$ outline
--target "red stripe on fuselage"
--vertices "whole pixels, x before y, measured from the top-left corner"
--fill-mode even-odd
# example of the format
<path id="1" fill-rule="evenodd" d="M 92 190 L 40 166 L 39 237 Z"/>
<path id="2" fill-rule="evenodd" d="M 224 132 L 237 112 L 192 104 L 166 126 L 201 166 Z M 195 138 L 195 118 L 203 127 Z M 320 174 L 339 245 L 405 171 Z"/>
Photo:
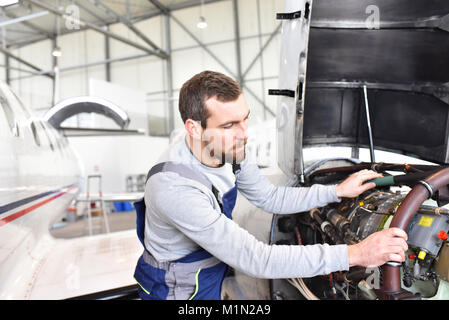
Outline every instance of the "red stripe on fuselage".
<path id="1" fill-rule="evenodd" d="M 59 193 L 49 198 L 17 212 L 6 217 L 2 219 L 0 219 L 0 227 L 36 209 L 65 194 L 75 187 L 71 187 L 65 191 Z"/>

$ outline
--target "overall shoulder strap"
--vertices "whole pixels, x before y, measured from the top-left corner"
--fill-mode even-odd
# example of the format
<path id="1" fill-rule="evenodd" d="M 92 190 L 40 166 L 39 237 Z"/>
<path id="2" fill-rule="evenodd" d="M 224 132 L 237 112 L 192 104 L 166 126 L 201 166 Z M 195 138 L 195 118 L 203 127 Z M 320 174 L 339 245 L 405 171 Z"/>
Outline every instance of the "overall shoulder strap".
<path id="1" fill-rule="evenodd" d="M 221 203 L 218 196 L 218 189 L 211 183 L 209 179 L 199 171 L 195 171 L 189 167 L 179 162 L 168 161 L 166 162 L 162 162 L 157 164 L 151 168 L 147 175 L 146 182 L 153 175 L 160 172 L 176 172 L 181 176 L 198 182 L 202 184 L 212 191 L 221 208 Z M 240 164 L 232 164 L 232 170 L 234 174 L 238 174 L 240 170 Z"/>
<path id="2" fill-rule="evenodd" d="M 210 189 L 213 193 L 218 202 L 218 192 L 209 180 L 203 175 L 199 172 L 196 172 L 185 165 L 181 163 L 177 162 L 162 162 L 153 166 L 149 171 L 147 175 L 146 182 L 152 176 L 160 172 L 176 172 L 181 176 L 198 182 L 204 185 Z M 145 248 L 144 240 L 145 218 L 146 204 L 143 197 L 141 200 L 134 202 L 134 206 L 136 210 L 136 228 L 137 234 L 139 239 Z"/>
<path id="3" fill-rule="evenodd" d="M 198 182 L 204 185 L 210 189 L 214 188 L 213 187 L 212 183 L 202 174 L 181 163 L 177 162 L 168 161 L 167 162 L 163 162 L 157 164 L 151 168 L 147 175 L 146 182 L 153 175 L 160 172 L 176 172 L 181 176 Z"/>

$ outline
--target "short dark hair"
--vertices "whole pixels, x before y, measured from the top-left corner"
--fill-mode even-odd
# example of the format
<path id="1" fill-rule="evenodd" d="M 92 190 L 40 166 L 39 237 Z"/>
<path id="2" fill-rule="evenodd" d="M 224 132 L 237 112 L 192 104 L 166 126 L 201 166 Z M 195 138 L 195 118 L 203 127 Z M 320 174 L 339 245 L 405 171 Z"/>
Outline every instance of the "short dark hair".
<path id="1" fill-rule="evenodd" d="M 205 101 L 213 97 L 222 102 L 234 101 L 241 95 L 241 89 L 238 83 L 230 77 L 220 73 L 212 71 L 204 71 L 198 74 L 197 74 L 183 84 L 179 96 L 179 110 L 184 124 L 188 118 L 196 121 L 200 121 L 203 128 L 207 128 L 207 119 L 209 116 Z"/>

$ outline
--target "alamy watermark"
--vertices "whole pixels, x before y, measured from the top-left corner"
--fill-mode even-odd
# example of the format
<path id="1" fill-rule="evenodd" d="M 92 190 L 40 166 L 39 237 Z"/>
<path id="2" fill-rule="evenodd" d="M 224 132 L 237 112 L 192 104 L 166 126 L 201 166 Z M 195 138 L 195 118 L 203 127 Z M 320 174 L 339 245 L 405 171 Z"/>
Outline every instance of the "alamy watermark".
<path id="1" fill-rule="evenodd" d="M 378 267 L 375 267 L 371 268 L 366 268 L 365 274 L 371 274 L 365 279 L 366 283 L 372 287 L 370 288 L 376 289 L 380 289 L 380 272 Z"/>
<path id="2" fill-rule="evenodd" d="M 80 19 L 80 8 L 76 5 L 72 4 L 65 7 L 59 7 L 58 10 L 62 15 L 62 16 L 65 21 L 64 25 L 66 29 L 71 30 L 79 30 L 84 24 Z"/>
<path id="3" fill-rule="evenodd" d="M 380 29 L 380 10 L 378 6 L 374 5 L 370 5 L 366 7 L 365 12 L 365 13 L 369 15 L 366 19 L 365 21 L 365 25 L 367 29 Z"/>

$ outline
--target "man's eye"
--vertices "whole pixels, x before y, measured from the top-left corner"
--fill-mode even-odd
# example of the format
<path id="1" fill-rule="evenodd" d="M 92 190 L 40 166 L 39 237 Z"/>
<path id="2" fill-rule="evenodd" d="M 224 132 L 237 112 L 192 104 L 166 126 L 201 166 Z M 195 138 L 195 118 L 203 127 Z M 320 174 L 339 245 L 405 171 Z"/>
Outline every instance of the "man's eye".
<path id="1" fill-rule="evenodd" d="M 233 126 L 232 122 L 231 124 L 227 125 L 222 128 L 226 129 L 231 129 Z"/>

